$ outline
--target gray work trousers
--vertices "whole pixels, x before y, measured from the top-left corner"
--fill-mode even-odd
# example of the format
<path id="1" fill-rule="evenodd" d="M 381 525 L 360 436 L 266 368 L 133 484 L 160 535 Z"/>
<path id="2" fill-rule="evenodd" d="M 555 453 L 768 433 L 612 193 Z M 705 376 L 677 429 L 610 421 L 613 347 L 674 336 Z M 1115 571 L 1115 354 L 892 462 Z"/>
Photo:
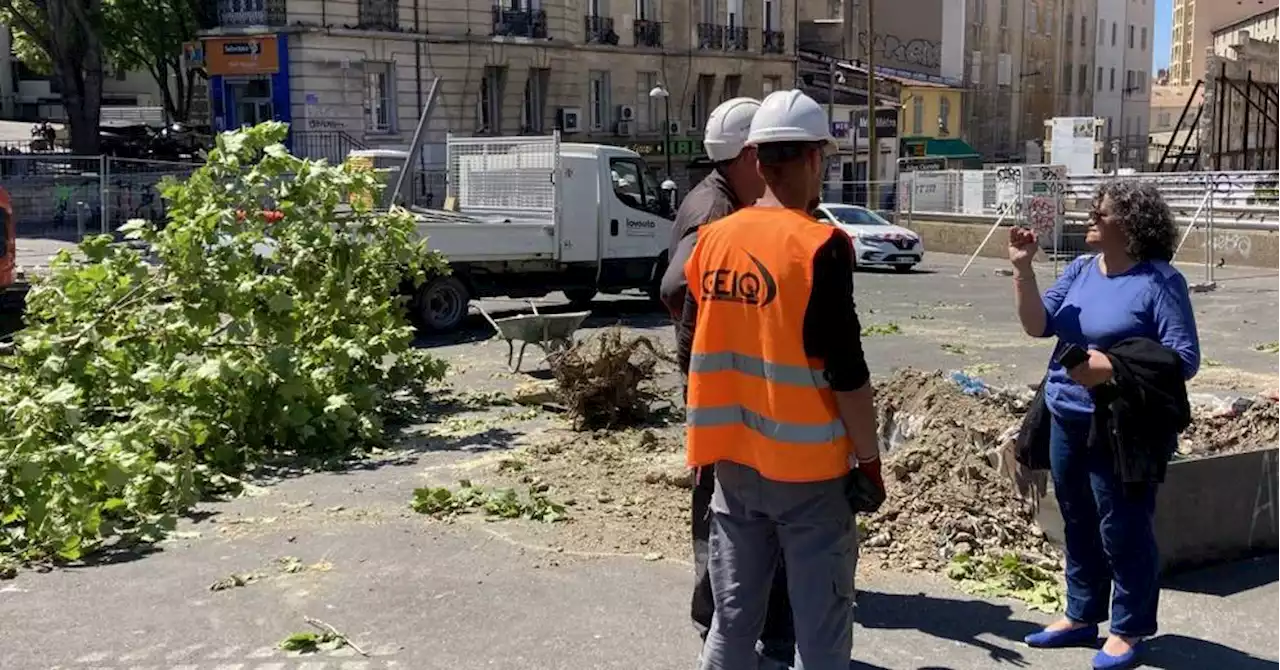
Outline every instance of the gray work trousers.
<path id="1" fill-rule="evenodd" d="M 853 514 L 846 497 L 843 478 L 813 483 L 789 483 L 765 479 L 754 469 L 724 460 L 716 465 L 716 485 L 711 504 L 712 511 L 709 567 L 716 610 L 702 651 L 701 670 L 753 670 L 758 667 L 755 646 L 763 628 L 773 575 L 780 553 L 785 559 L 798 655 L 797 670 L 848 670 L 852 645 L 854 578 L 857 539 Z"/>

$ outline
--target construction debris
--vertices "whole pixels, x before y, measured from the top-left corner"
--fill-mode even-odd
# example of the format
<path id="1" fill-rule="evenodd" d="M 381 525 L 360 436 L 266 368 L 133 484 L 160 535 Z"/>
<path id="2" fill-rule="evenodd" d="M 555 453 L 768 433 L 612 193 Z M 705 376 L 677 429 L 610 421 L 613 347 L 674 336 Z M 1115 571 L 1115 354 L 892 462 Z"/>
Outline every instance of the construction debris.
<path id="1" fill-rule="evenodd" d="M 567 409 L 577 431 L 637 425 L 650 417 L 650 403 L 658 397 L 652 388 L 659 362 L 671 360 L 670 356 L 651 340 L 643 336 L 626 337 L 621 328 L 611 328 L 593 338 L 577 342 L 569 349 L 551 356 L 548 360 L 557 385 L 556 397 Z"/>
<path id="2" fill-rule="evenodd" d="M 1003 557 L 1012 554 L 1031 566 L 1056 567 L 1059 555 L 1035 523 L 1033 502 L 1021 497 L 999 465 L 1001 449 L 1020 417 L 1014 407 L 1022 402 L 1021 394 L 999 393 L 965 380 L 964 386 L 938 372 L 924 372 L 908 368 L 899 370 L 876 387 L 882 434 L 888 447 L 884 470 L 889 495 L 884 505 L 861 524 L 865 535 L 862 545 L 865 555 L 878 556 L 886 567 L 938 570 L 958 556 L 988 555 Z"/>

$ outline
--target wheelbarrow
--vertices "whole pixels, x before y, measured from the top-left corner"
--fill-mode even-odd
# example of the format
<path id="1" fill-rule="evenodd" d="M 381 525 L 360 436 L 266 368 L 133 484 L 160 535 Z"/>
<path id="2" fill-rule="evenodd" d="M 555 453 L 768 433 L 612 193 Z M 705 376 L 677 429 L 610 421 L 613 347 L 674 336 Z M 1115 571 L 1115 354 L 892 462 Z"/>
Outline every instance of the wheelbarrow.
<path id="1" fill-rule="evenodd" d="M 543 350 L 545 356 L 567 349 L 572 345 L 572 336 L 590 314 L 590 311 L 543 315 L 538 313 L 536 305 L 530 302 L 533 313 L 495 319 L 477 304 L 477 308 L 508 346 L 507 366 L 514 371 L 519 371 L 526 348 L 532 344 Z M 520 344 L 518 354 L 513 345 L 518 340 Z M 512 356 L 517 360 L 512 368 Z"/>

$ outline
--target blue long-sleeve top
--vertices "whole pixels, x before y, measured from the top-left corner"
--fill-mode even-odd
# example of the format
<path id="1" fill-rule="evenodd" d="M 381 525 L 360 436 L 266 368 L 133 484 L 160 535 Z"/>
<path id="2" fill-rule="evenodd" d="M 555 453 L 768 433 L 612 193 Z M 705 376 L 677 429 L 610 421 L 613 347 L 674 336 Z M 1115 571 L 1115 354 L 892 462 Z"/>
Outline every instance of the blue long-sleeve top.
<path id="1" fill-rule="evenodd" d="M 1149 338 L 1176 352 L 1182 362 L 1185 379 L 1189 380 L 1197 373 L 1200 363 L 1200 346 L 1188 286 L 1184 277 L 1166 261 L 1141 261 L 1124 273 L 1104 274 L 1096 256 L 1083 256 L 1070 263 L 1056 282 L 1041 296 L 1047 316 L 1044 337 L 1056 336 L 1060 342 L 1104 351 L 1118 341 L 1133 337 Z M 1063 367 L 1051 359 L 1046 380 L 1045 397 L 1047 406 L 1054 415 L 1066 419 L 1084 419 L 1093 413 L 1094 405 L 1088 389 L 1071 380 Z"/>

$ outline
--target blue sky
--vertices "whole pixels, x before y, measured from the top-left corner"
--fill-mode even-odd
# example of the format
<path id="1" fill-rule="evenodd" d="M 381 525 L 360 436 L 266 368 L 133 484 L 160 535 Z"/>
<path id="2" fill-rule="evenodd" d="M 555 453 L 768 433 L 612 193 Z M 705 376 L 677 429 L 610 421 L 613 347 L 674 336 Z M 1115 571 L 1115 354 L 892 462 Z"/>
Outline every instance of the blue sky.
<path id="1" fill-rule="evenodd" d="M 1170 42 L 1171 38 L 1172 4 L 1173 0 L 1156 0 L 1155 13 L 1155 21 L 1153 39 L 1153 73 L 1168 66 L 1171 47 Z"/>

